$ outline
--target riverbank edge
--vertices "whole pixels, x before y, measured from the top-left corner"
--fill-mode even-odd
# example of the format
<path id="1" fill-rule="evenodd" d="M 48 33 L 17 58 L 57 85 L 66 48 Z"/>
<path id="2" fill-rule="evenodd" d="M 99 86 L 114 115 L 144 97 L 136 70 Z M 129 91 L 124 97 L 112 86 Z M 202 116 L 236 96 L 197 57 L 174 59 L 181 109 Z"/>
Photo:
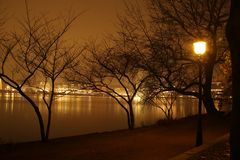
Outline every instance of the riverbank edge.
<path id="1" fill-rule="evenodd" d="M 2 148 L 11 146 L 20 145 L 36 144 L 40 143 L 44 144 L 45 143 L 49 143 L 59 141 L 63 141 L 76 138 L 88 136 L 92 136 L 108 134 L 120 132 L 125 132 L 132 131 L 129 129 L 119 129 L 115 130 L 106 131 L 98 132 L 94 132 L 83 134 L 68 136 L 52 138 L 45 142 L 40 141 L 42 140 L 27 141 L 23 142 L 5 142 L 1 140 L 1 136 L 0 139 L 0 153 Z M 133 131 L 150 128 L 161 127 L 167 127 L 172 125 L 176 125 L 180 123 L 186 123 L 189 121 L 196 121 L 197 117 L 197 115 L 194 115 L 190 116 L 177 119 L 171 119 L 169 120 L 165 119 L 161 119 L 157 121 L 153 124 L 151 125 L 147 125 L 139 127 L 135 127 L 135 128 L 131 130 Z M 206 118 L 208 118 L 214 116 L 223 116 L 224 118 L 224 114 L 220 112 L 216 115 L 206 115 L 208 114 L 203 115 L 203 119 Z"/>
<path id="2" fill-rule="evenodd" d="M 124 129 L 111 131 L 102 132 L 98 132 L 81 135 L 72 136 L 50 139 L 49 142 L 34 141 L 30 142 L 13 143 L 9 144 L 0 145 L 0 154 L 3 153 L 7 153 L 11 154 L 20 149 L 20 150 L 25 149 L 23 148 L 28 149 L 32 147 L 44 147 L 44 149 L 46 145 L 50 144 L 50 145 L 59 143 L 67 143 L 72 141 L 79 140 L 87 138 L 98 137 L 99 139 L 103 139 L 107 136 L 113 134 L 123 134 L 127 133 L 127 134 L 131 132 L 131 134 L 137 133 L 139 132 L 143 133 L 147 130 L 153 130 L 160 127 L 163 128 L 163 129 L 180 125 L 184 125 L 190 122 L 192 123 L 192 121 L 196 121 L 196 116 L 191 116 L 189 117 L 183 118 L 175 120 L 168 121 L 164 120 L 159 122 L 156 124 L 148 126 L 140 127 L 137 128 L 133 130 Z M 191 153 L 197 154 L 212 144 L 214 144 L 220 139 L 218 138 L 210 144 L 206 144 L 200 147 L 193 147 L 189 148 L 187 152 L 189 151 L 193 151 L 195 150 L 196 151 Z M 222 117 L 223 118 L 229 119 L 228 116 L 219 115 L 218 114 L 216 118 L 215 116 L 204 115 L 202 118 L 206 120 L 210 118 L 210 120 Z M 187 153 L 182 151 L 175 155 L 182 155 L 182 153 L 186 155 L 186 154 Z M 188 152 L 189 157 L 194 154 L 190 155 Z M 176 159 L 179 160 L 181 159 Z M 227 132 L 224 135 L 226 134 Z"/>

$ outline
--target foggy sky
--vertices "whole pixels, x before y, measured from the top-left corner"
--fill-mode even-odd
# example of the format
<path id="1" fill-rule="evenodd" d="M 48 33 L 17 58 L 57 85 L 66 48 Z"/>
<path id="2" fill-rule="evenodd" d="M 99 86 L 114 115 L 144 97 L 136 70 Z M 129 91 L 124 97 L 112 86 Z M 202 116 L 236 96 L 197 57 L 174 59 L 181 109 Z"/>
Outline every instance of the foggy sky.
<path id="1" fill-rule="evenodd" d="M 28 4 L 31 11 L 31 13 L 37 14 L 58 15 L 62 14 L 66 14 L 70 8 L 77 12 L 86 11 L 74 24 L 70 31 L 73 40 L 77 40 L 84 41 L 92 38 L 97 39 L 102 38 L 103 34 L 114 32 L 116 23 L 116 14 L 123 12 L 124 4 L 124 0 L 28 0 Z M 16 21 L 23 18 L 25 13 L 25 4 L 24 0 L 0 0 L 0 9 L 4 8 L 8 13 L 11 17 L 11 26 L 13 26 Z"/>

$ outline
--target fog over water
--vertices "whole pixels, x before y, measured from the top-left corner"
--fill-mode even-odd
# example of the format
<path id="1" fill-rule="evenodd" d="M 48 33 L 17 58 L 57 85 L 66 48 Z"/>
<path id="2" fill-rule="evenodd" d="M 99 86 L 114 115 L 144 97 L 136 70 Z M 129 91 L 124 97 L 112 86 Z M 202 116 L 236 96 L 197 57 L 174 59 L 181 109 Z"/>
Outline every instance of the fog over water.
<path id="1" fill-rule="evenodd" d="M 124 111 L 112 98 L 104 96 L 67 96 L 57 97 L 52 110 L 52 124 L 50 132 L 50 138 L 70 136 L 91 133 L 109 131 L 123 129 L 127 129 L 127 119 L 126 114 Z M 10 142 L 31 141 L 40 139 L 38 122 L 34 111 L 27 101 L 25 100 L 17 94 L 2 94 L 0 97 L 0 140 L 5 143 Z M 136 127 L 146 126 L 148 125 L 155 124 L 157 120 L 165 117 L 161 109 L 144 105 L 136 101 L 135 103 L 134 110 L 136 123 Z M 173 117 L 178 118 L 183 117 L 197 113 L 197 99 L 188 97 L 179 97 L 176 102 L 173 108 Z M 43 105 L 40 100 L 41 96 L 36 96 L 35 99 L 41 107 L 40 108 L 46 122 L 47 109 L 43 107 Z"/>

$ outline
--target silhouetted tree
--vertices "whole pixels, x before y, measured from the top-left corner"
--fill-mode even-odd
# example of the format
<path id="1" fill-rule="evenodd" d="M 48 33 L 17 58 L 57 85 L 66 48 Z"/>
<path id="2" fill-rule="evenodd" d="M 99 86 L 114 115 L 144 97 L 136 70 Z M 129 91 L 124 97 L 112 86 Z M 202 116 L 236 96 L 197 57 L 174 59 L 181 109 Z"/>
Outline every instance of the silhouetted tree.
<path id="1" fill-rule="evenodd" d="M 240 84 L 239 86 L 240 78 L 240 68 L 239 64 L 240 56 L 240 44 L 239 46 L 240 38 L 240 20 L 239 22 L 240 15 L 240 11 L 239 13 L 240 7 L 240 1 L 236 0 L 231 0 L 230 16 L 229 17 L 228 23 L 226 29 L 226 34 L 229 44 L 231 54 L 232 70 L 232 94 L 233 98 L 232 111 L 232 119 L 230 133 L 230 141 L 231 155 L 230 159 L 235 160 L 239 160 L 240 158 L 240 151 L 239 153 L 240 145 L 240 141 L 239 137 L 240 133 L 240 98 L 239 100 L 240 92 Z"/>
<path id="2" fill-rule="evenodd" d="M 46 141 L 48 137 L 46 135 L 44 123 L 38 104 L 34 101 L 34 97 L 31 96 L 26 90 L 28 86 L 32 86 L 33 79 L 37 77 L 40 78 L 41 76 L 40 71 L 46 75 L 44 76 L 51 76 L 53 75 L 47 72 L 52 59 L 52 55 L 60 53 L 58 46 L 59 42 L 63 39 L 64 34 L 66 33 L 73 22 L 78 16 L 70 16 L 67 18 L 63 18 L 63 22 L 61 23 L 60 19 L 57 18 L 49 19 L 43 16 L 39 17 L 30 17 L 29 10 L 26 2 L 26 18 L 24 21 L 20 22 L 20 26 L 16 32 L 6 33 L 2 40 L 0 42 L 0 62 L 1 68 L 0 73 L 0 77 L 2 81 L 14 89 L 30 103 L 35 112 L 39 122 L 41 138 L 42 141 Z M 63 59 L 62 62 L 58 62 L 58 64 L 51 64 L 54 66 L 50 72 L 55 74 L 53 76 L 54 81 L 60 73 L 70 64 L 69 59 L 66 63 Z M 13 77 L 13 73 L 17 70 L 18 71 Z M 53 63 L 56 63 L 57 61 L 53 61 Z M 55 56 L 55 60 L 58 58 Z M 48 109 L 49 107 L 48 103 L 47 105 Z"/>
<path id="3" fill-rule="evenodd" d="M 146 97 L 146 99 L 144 100 L 146 104 L 149 104 L 160 109 L 164 114 L 166 119 L 168 120 L 172 120 L 173 118 L 173 109 L 174 105 L 176 102 L 178 94 L 176 92 L 172 91 L 168 92 L 163 92 L 163 91 L 155 95 L 149 94 L 148 96 L 150 97 Z M 151 97 L 152 96 L 154 97 Z"/>
<path id="4" fill-rule="evenodd" d="M 142 60 L 134 54 L 134 49 L 126 48 L 124 47 L 125 41 L 121 43 L 116 43 L 113 47 L 107 46 L 99 48 L 95 46 L 89 47 L 89 51 L 85 57 L 85 61 L 82 61 L 81 65 L 75 67 L 72 71 L 67 77 L 68 80 L 75 83 L 80 84 L 86 88 L 97 92 L 101 92 L 106 94 L 113 98 L 121 107 L 125 112 L 127 116 L 128 128 L 133 129 L 135 125 L 134 112 L 134 99 L 137 95 L 139 93 L 140 89 L 147 77 L 143 70 L 140 69 L 137 62 Z"/>
<path id="5" fill-rule="evenodd" d="M 43 86 L 34 86 L 37 88 L 41 89 L 43 94 L 42 98 L 46 106 L 48 111 L 48 115 L 46 131 L 46 139 L 48 139 L 50 130 L 52 113 L 52 108 L 55 97 L 56 91 L 56 89 L 55 91 L 57 79 L 59 81 L 64 81 L 63 77 L 59 77 L 69 69 L 75 66 L 78 62 L 78 58 L 82 51 L 82 49 L 78 50 L 77 50 L 75 46 L 67 47 L 64 43 L 59 40 L 56 40 L 52 46 L 46 59 L 39 68 L 39 70 L 42 75 L 44 79 L 43 82 Z"/>
<path id="6" fill-rule="evenodd" d="M 184 52 L 182 46 L 183 44 L 180 38 L 182 36 L 175 34 L 176 30 L 173 28 L 161 28 L 161 31 L 158 26 L 154 25 L 148 21 L 150 18 L 145 16 L 139 6 L 131 3 L 126 3 L 126 10 L 124 15 L 119 16 L 119 28 L 118 33 L 124 36 L 127 40 L 126 47 L 132 47 L 129 43 L 133 45 L 136 49 L 136 55 L 140 56 L 141 58 L 139 65 L 143 70 L 147 72 L 149 76 L 147 82 L 145 82 L 142 90 L 144 95 L 143 96 L 150 100 L 149 98 L 156 99 L 162 93 L 166 91 L 175 91 L 184 94 L 190 94 L 195 96 L 199 95 L 195 92 L 197 84 L 198 73 L 193 69 L 196 65 L 193 59 L 193 54 L 191 54 L 191 57 L 183 57 Z M 189 73 L 191 76 L 190 78 Z"/>
<path id="7" fill-rule="evenodd" d="M 211 87 L 213 76 L 215 64 L 216 64 L 224 60 L 224 58 L 227 52 L 227 46 L 224 39 L 224 28 L 228 15 L 228 10 L 229 4 L 227 0 L 182 0 L 177 1 L 159 0 L 152 0 L 148 2 L 150 10 L 150 15 L 155 25 L 159 27 L 157 30 L 156 35 L 160 34 L 159 38 L 162 38 L 163 34 L 162 30 L 169 30 L 170 34 L 164 34 L 164 36 L 169 36 L 172 42 L 170 48 L 175 50 L 172 51 L 182 54 L 175 58 L 173 57 L 175 60 L 186 61 L 191 58 L 193 53 L 191 45 L 195 41 L 201 39 L 207 41 L 208 45 L 208 51 L 203 59 L 205 80 L 203 86 L 203 101 L 205 106 L 208 113 L 212 113 L 217 111 L 215 108 L 211 93 Z M 175 88 L 181 92 L 179 93 L 188 94 L 184 91 L 190 88 L 197 83 L 192 83 L 189 79 L 192 79 L 192 74 L 186 73 L 191 76 L 188 78 L 186 76 L 186 82 L 183 81 L 181 88 Z"/>

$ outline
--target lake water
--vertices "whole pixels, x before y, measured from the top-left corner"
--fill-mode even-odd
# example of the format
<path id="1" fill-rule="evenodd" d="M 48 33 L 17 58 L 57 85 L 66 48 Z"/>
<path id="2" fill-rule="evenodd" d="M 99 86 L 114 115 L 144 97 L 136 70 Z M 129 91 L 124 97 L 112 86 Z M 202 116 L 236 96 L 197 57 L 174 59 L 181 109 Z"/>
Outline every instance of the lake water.
<path id="1" fill-rule="evenodd" d="M 68 96 L 59 97 L 55 100 L 52 113 L 52 124 L 50 132 L 50 138 L 63 137 L 98 132 L 110 131 L 114 130 L 125 129 L 127 128 L 127 121 L 126 114 L 124 111 L 112 98 L 103 96 Z M 38 122 L 34 111 L 27 101 L 17 94 L 0 94 L 0 143 L 13 142 L 18 142 L 38 140 L 40 139 Z M 156 121 L 165 117 L 161 109 L 144 105 L 136 101 L 135 103 L 134 110 L 136 123 L 136 127 L 139 127 L 154 124 Z M 188 97 L 179 97 L 176 102 L 173 108 L 173 117 L 178 118 L 192 115 L 197 113 L 197 99 Z M 40 108 L 45 120 L 47 113 L 41 101 L 41 96 L 35 96 L 35 99 L 40 106 Z"/>

